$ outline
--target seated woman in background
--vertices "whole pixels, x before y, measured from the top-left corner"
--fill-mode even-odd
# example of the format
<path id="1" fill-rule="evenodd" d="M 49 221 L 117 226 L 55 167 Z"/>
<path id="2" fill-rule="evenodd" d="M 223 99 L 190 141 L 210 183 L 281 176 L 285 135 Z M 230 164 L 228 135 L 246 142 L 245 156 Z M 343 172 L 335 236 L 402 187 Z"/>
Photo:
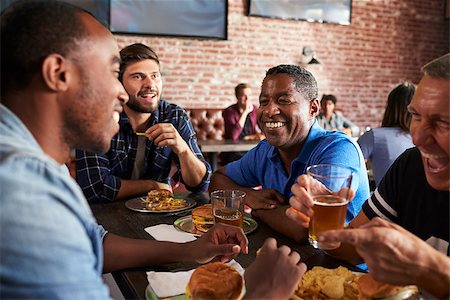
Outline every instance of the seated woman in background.
<path id="1" fill-rule="evenodd" d="M 374 179 L 377 187 L 386 172 L 399 155 L 409 148 L 414 147 L 409 130 L 411 115 L 407 110 L 415 91 L 415 87 L 412 83 L 406 82 L 394 88 L 389 94 L 386 108 L 382 122 L 381 128 L 372 129 L 363 134 L 358 140 L 360 146 L 365 159 L 369 161 L 372 167 Z"/>
<path id="2" fill-rule="evenodd" d="M 335 112 L 335 107 L 337 99 L 334 95 L 330 94 L 324 94 L 320 102 L 321 106 L 321 110 L 319 116 L 318 114 L 316 118 L 319 124 L 323 129 L 330 130 L 336 130 L 344 132 L 351 136 L 358 136 L 359 132 L 359 128 L 352 122 L 341 115 Z"/>

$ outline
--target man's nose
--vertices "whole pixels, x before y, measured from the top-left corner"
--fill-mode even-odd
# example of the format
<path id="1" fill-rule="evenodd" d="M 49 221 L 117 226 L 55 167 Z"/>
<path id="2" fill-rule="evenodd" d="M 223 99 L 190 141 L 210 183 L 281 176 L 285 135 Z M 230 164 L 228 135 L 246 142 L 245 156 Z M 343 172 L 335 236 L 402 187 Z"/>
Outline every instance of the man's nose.
<path id="1" fill-rule="evenodd" d="M 119 93 L 118 98 L 122 105 L 128 102 L 129 98 L 128 94 L 124 88 L 122 84 L 120 84 Z"/>
<path id="2" fill-rule="evenodd" d="M 263 113 L 269 117 L 273 116 L 274 115 L 279 114 L 279 108 L 277 104 L 273 101 L 269 101 L 269 102 L 264 108 Z"/>

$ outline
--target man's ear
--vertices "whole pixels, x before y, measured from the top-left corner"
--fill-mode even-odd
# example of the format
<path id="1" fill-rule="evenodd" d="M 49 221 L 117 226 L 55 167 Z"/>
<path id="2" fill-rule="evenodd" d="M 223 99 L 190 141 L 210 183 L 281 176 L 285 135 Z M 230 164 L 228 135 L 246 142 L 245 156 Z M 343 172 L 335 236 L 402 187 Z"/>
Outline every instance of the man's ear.
<path id="1" fill-rule="evenodd" d="M 70 75 L 71 65 L 69 61 L 62 56 L 58 54 L 51 54 L 45 58 L 42 64 L 41 70 L 44 82 L 49 89 L 56 92 L 66 91 L 69 85 L 71 77 Z"/>
<path id="2" fill-rule="evenodd" d="M 320 104 L 318 99 L 316 98 L 310 101 L 310 114 L 312 118 L 313 118 L 319 114 L 320 108 Z"/>

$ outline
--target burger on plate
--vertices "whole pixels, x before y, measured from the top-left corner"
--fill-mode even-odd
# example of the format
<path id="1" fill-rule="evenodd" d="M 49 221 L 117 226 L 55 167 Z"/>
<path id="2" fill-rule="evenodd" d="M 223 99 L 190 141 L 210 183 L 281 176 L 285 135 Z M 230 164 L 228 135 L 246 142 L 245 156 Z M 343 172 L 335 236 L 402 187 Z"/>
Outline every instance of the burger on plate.
<path id="1" fill-rule="evenodd" d="M 357 282 L 358 288 L 360 292 L 363 299 L 369 299 L 404 300 L 411 300 L 420 299 L 420 295 L 417 286 L 412 285 L 406 286 L 397 286 L 389 284 L 379 282 L 374 279 L 370 273 L 368 273 L 359 277 Z"/>
<path id="2" fill-rule="evenodd" d="M 173 198 L 173 194 L 171 191 L 164 189 L 157 189 L 153 190 L 150 190 L 147 195 L 146 201 L 149 203 L 156 203 L 164 201 L 168 199 Z"/>
<path id="3" fill-rule="evenodd" d="M 186 295 L 191 299 L 197 300 L 210 299 L 214 300 L 217 299 L 225 299 L 234 300 L 241 299 L 243 287 L 243 278 L 236 269 L 221 262 L 216 262 L 199 266 L 193 273 L 186 288 Z"/>
<path id="4" fill-rule="evenodd" d="M 208 231 L 214 224 L 214 219 L 212 209 L 212 205 L 210 204 L 206 204 L 201 206 L 200 206 L 192 210 L 192 222 L 194 227 L 197 232 L 204 233 Z"/>

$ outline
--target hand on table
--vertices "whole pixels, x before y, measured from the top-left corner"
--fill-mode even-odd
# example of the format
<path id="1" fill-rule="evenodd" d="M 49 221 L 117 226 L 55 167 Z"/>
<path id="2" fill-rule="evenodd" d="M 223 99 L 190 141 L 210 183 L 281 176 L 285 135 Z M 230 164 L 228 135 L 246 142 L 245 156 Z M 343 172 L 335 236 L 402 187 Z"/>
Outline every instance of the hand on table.
<path id="1" fill-rule="evenodd" d="M 305 264 L 300 262 L 300 255 L 286 246 L 277 247 L 276 239 L 268 238 L 261 249 L 256 259 L 246 270 L 244 275 L 246 287 L 246 294 L 245 299 L 287 299 L 293 294 L 300 279 L 307 269 Z"/>
<path id="2" fill-rule="evenodd" d="M 313 215 L 313 210 L 312 208 L 314 204 L 312 195 L 325 194 L 331 194 L 331 192 L 320 182 L 307 175 L 302 175 L 298 177 L 297 182 L 292 185 L 291 190 L 293 194 L 289 201 L 291 207 L 287 209 L 286 214 L 289 218 L 305 228 L 309 227 L 309 223 L 310 219 Z M 341 193 L 344 198 L 352 199 L 354 196 L 354 190 L 342 189 L 338 194 L 339 196 Z"/>
<path id="3" fill-rule="evenodd" d="M 262 209 L 273 209 L 282 205 L 285 201 L 284 196 L 277 191 L 273 189 L 263 189 L 259 190 L 254 190 L 247 193 L 246 200 L 245 204 L 252 208 L 253 210 Z"/>
<path id="4" fill-rule="evenodd" d="M 170 123 L 159 123 L 152 126 L 145 132 L 148 138 L 154 142 L 154 144 L 160 147 L 168 146 L 178 155 L 185 151 L 189 150 L 189 147 L 182 137 L 180 135 L 175 127 Z"/>
<path id="5" fill-rule="evenodd" d="M 319 241 L 332 242 L 337 241 L 353 245 L 358 253 L 365 261 L 371 274 L 377 281 L 398 285 L 402 285 L 415 284 L 420 286 L 425 285 L 424 277 L 429 279 L 431 274 L 435 274 L 439 271 L 429 263 L 430 259 L 435 260 L 441 255 L 444 260 L 442 265 L 446 268 L 447 278 L 439 281 L 444 282 L 449 280 L 448 267 L 450 263 L 450 259 L 436 250 L 416 236 L 400 226 L 377 217 L 358 228 L 350 229 L 328 231 L 319 235 Z"/>
<path id="6" fill-rule="evenodd" d="M 242 229 L 241 228 L 224 224 L 216 224 L 206 233 L 205 233 L 199 238 L 191 243 L 195 248 L 193 251 L 195 257 L 195 261 L 199 263 L 206 263 L 216 258 L 223 262 L 226 262 L 236 257 L 241 251 L 246 254 L 248 253 L 248 241 Z"/>

